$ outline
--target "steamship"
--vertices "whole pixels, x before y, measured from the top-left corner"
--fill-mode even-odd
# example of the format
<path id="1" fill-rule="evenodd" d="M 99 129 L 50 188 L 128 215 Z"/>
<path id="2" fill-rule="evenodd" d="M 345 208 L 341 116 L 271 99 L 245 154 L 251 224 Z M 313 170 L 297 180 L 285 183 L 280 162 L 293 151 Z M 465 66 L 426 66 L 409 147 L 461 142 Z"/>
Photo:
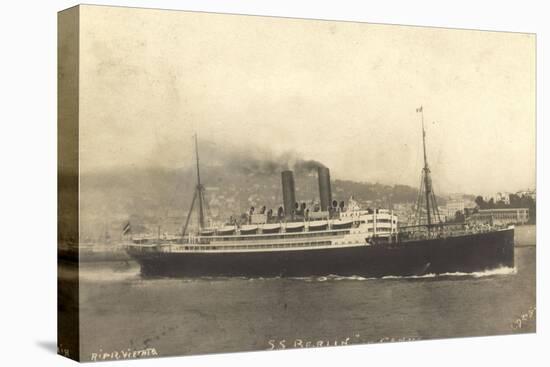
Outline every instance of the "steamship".
<path id="1" fill-rule="evenodd" d="M 362 209 L 353 198 L 346 204 L 332 199 L 330 175 L 329 169 L 321 166 L 317 168 L 319 191 L 319 207 L 311 208 L 296 201 L 294 176 L 291 170 L 281 172 L 283 204 L 276 212 L 263 208 L 257 212 L 251 207 L 245 223 L 230 222 L 216 228 L 205 226 L 205 189 L 201 181 L 197 137 L 195 143 L 197 183 L 189 212 L 181 234 L 170 238 L 131 238 L 125 251 L 140 264 L 142 276 L 185 277 L 216 276 L 271 277 L 346 276 L 378 277 L 391 276 L 415 276 L 461 272 L 467 273 L 514 266 L 514 227 L 496 227 L 490 223 L 474 227 L 467 224 L 446 224 L 441 221 L 433 188 L 426 156 L 426 143 L 422 108 L 416 110 L 421 113 L 424 155 L 421 185 L 416 206 L 416 222 L 412 225 L 401 226 L 396 215 L 389 209 Z M 199 229 L 194 233 L 188 233 L 189 220 L 194 210 L 198 212 Z"/>

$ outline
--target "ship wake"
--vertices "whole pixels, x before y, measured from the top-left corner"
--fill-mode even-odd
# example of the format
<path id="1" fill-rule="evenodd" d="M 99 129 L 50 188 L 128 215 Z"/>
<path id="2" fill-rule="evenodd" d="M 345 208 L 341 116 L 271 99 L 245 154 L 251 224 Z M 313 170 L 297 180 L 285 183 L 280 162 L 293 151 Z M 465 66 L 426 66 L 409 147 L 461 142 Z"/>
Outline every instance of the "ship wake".
<path id="1" fill-rule="evenodd" d="M 517 268 L 505 267 L 477 272 L 457 272 L 436 274 L 430 273 L 420 275 L 402 276 L 364 277 L 356 275 L 352 276 L 329 275 L 325 276 L 293 277 L 254 277 L 232 276 L 208 276 L 177 279 L 185 282 L 206 281 L 210 282 L 217 281 L 229 281 L 233 280 L 250 281 L 265 281 L 282 280 L 286 279 L 295 281 L 316 282 L 357 281 L 403 280 L 450 280 L 473 279 L 513 275 L 517 274 Z M 114 282 L 137 281 L 160 279 L 171 279 L 160 277 L 144 277 L 140 275 L 139 268 L 133 267 L 129 267 L 124 269 L 81 269 L 80 274 L 80 279 L 84 281 L 93 282 Z"/>
<path id="2" fill-rule="evenodd" d="M 356 276 L 342 276 L 334 275 L 310 277 L 301 277 L 289 278 L 291 279 L 312 282 L 341 281 L 356 281 L 379 280 L 400 280 L 431 279 L 448 279 L 471 278 L 479 278 L 501 276 L 513 275 L 517 274 L 517 268 L 513 267 L 501 267 L 499 268 L 476 272 L 453 272 L 436 274 L 434 273 L 429 273 L 420 275 L 402 276 L 385 276 L 380 278 Z"/>

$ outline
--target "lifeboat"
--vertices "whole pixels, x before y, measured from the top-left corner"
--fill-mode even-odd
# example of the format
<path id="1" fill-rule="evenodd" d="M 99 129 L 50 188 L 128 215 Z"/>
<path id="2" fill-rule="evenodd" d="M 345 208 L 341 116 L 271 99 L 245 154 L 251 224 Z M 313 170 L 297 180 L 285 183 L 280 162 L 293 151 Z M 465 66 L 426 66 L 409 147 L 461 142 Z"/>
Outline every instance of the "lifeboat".
<path id="1" fill-rule="evenodd" d="M 339 219 L 332 222 L 332 229 L 347 229 L 352 228 L 353 222 L 353 220 L 349 219 L 343 220 Z"/>
<path id="2" fill-rule="evenodd" d="M 317 231 L 326 230 L 328 227 L 328 222 L 326 221 L 310 221 L 308 225 L 309 231 Z"/>
<path id="3" fill-rule="evenodd" d="M 288 223 L 287 223 L 285 228 L 286 232 L 302 232 L 305 226 L 303 222 L 290 222 Z"/>
<path id="4" fill-rule="evenodd" d="M 256 234 L 258 230 L 258 226 L 256 225 L 243 225 L 240 229 L 240 234 L 243 235 L 247 235 Z"/>
<path id="5" fill-rule="evenodd" d="M 216 229 L 210 228 L 203 228 L 205 229 L 201 229 L 199 233 L 201 237 L 202 236 L 212 236 L 214 234 L 215 230 Z"/>
<path id="6" fill-rule="evenodd" d="M 275 223 L 271 224 L 264 224 L 262 228 L 262 233 L 267 234 L 273 233 L 277 233 L 280 231 L 281 227 L 280 223 Z"/>
<path id="7" fill-rule="evenodd" d="M 225 227 L 218 228 L 217 231 L 217 235 L 225 236 L 228 235 L 233 235 L 235 232 L 235 227 L 233 226 L 223 226 Z"/>

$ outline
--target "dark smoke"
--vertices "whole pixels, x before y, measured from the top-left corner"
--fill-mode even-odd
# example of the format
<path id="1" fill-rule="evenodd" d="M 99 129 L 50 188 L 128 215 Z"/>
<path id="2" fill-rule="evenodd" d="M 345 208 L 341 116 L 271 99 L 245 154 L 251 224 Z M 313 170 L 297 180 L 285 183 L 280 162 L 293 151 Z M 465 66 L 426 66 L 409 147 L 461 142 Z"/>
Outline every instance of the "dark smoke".
<path id="1" fill-rule="evenodd" d="M 240 145 L 230 142 L 217 142 L 199 137 L 199 151 L 201 167 L 216 166 L 226 170 L 247 175 L 279 175 L 282 170 L 294 170 L 296 174 L 313 174 L 319 166 L 325 166 L 318 161 L 303 159 L 298 153 L 291 151 L 278 154 L 273 152 L 268 145 Z M 177 168 L 184 166 L 193 167 L 195 163 L 194 143 L 191 138 L 183 141 L 180 137 L 169 139 L 157 145 L 151 154 L 149 163 L 151 167 L 162 167 L 170 169 Z"/>
<path id="2" fill-rule="evenodd" d="M 313 160 L 300 160 L 296 162 L 294 166 L 294 170 L 298 173 L 306 173 L 316 172 L 317 168 L 321 167 L 325 168 L 326 166 L 320 162 Z"/>
<path id="3" fill-rule="evenodd" d="M 318 167 L 325 167 L 322 163 L 314 160 L 306 160 L 299 157 L 297 153 L 291 151 L 280 154 L 276 154 L 272 152 L 267 148 L 246 146 L 247 147 L 238 147 L 230 145 L 226 145 L 222 146 L 211 142 L 203 142 L 200 149 L 201 163 L 205 165 L 218 165 L 236 172 L 248 175 L 278 175 L 285 170 L 294 170 L 296 174 L 309 174 L 315 172 Z"/>

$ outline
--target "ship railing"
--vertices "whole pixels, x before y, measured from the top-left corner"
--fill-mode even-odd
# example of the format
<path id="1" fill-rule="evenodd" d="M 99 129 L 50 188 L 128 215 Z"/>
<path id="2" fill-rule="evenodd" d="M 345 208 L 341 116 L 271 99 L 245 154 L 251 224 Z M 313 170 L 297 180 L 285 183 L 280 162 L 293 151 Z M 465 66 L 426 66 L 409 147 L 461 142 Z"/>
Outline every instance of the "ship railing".
<path id="1" fill-rule="evenodd" d="M 506 228 L 507 227 L 501 225 L 475 224 L 474 225 L 466 223 L 439 223 L 428 226 L 424 224 L 411 226 L 400 227 L 398 231 L 398 235 L 401 242 L 425 239 L 443 238 L 470 235 L 473 234 L 484 233 Z"/>
<path id="2" fill-rule="evenodd" d="M 159 246 L 159 252 L 186 252 L 209 251 L 215 250 L 219 251 L 232 250 L 242 250 L 265 249 L 279 249 L 296 248 L 313 247 L 328 246 L 332 245 L 332 241 L 313 241 L 309 242 L 266 244 L 227 245 L 216 245 L 212 244 L 208 245 L 188 244 L 165 244 Z"/>
<path id="3" fill-rule="evenodd" d="M 343 229 L 331 229 L 316 231 L 283 232 L 273 233 L 266 233 L 244 234 L 220 235 L 206 236 L 208 237 L 195 236 L 190 238 L 190 242 L 193 241 L 197 241 L 202 238 L 207 239 L 217 240 L 230 239 L 237 239 L 241 240 L 272 238 L 280 238 L 310 236 L 314 236 L 320 233 L 340 233 L 349 232 L 350 228 L 345 228 Z"/>
<path id="4" fill-rule="evenodd" d="M 286 237 L 272 238 L 274 237 L 258 238 L 248 239 L 245 241 L 239 238 L 228 238 L 224 240 L 219 239 L 208 243 L 213 245 L 220 246 L 231 245 L 238 242 L 242 242 L 242 246 L 260 244 L 264 243 L 269 244 L 283 243 L 306 242 L 316 242 L 314 240 L 320 241 L 344 237 L 347 234 L 349 234 L 349 230 L 347 231 L 338 232 L 330 233 L 321 233 L 314 236 L 298 236 Z"/>

